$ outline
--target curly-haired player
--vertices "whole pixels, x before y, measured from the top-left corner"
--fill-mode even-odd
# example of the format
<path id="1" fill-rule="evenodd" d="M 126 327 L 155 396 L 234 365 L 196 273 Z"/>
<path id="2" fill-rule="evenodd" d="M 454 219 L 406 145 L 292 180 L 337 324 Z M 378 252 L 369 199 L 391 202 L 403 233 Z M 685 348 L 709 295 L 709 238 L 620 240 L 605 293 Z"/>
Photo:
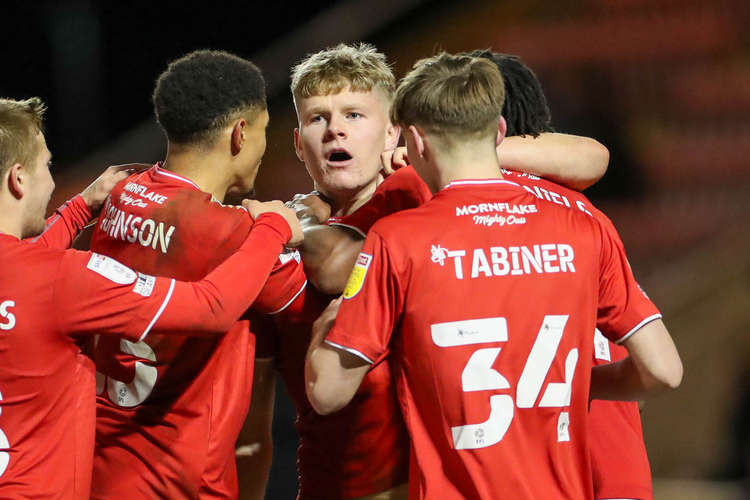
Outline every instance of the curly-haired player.
<path id="1" fill-rule="evenodd" d="M 241 242 L 252 226 L 239 209 L 221 204 L 228 193 L 245 193 L 252 188 L 266 144 L 267 113 L 264 79 L 253 63 L 227 52 L 200 50 L 173 61 L 158 78 L 153 97 L 155 114 L 169 141 L 166 159 L 146 172 L 130 177 L 116 187 L 104 208 L 92 240 L 93 250 L 116 258 L 139 271 L 190 280 L 199 279 L 223 261 Z M 247 321 L 240 321 L 219 340 L 157 337 L 134 344 L 121 339 L 100 339 L 93 353 L 98 373 L 97 398 L 97 429 L 92 498 L 153 498 L 188 499 L 238 496 L 234 449 L 236 438 L 249 406 L 254 362 L 254 337 L 250 334 Z M 307 284 L 296 254 L 281 254 L 255 305 L 263 312 L 284 310 Z"/>

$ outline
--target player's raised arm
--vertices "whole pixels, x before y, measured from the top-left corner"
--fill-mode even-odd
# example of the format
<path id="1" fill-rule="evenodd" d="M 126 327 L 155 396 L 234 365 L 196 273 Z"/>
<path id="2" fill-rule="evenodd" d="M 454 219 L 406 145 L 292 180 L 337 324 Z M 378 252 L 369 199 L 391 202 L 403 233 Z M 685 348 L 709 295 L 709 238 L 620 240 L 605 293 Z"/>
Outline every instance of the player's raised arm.
<path id="1" fill-rule="evenodd" d="M 102 174 L 79 195 L 68 201 L 58 208 L 52 216 L 47 219 L 44 231 L 39 235 L 33 238 L 32 242 L 54 248 L 65 249 L 70 248 L 74 240 L 89 222 L 98 215 L 100 209 L 113 187 L 132 173 L 143 171 L 151 165 L 135 163 L 108 167 Z"/>
<path id="2" fill-rule="evenodd" d="M 659 319 L 648 323 L 631 335 L 623 344 L 628 350 L 630 356 L 620 362 L 598 366 L 592 368 L 591 389 L 591 399 L 632 400 L 642 400 L 668 390 L 676 389 L 680 385 L 683 374 L 683 367 L 675 345 L 663 322 Z"/>
<path id="3" fill-rule="evenodd" d="M 586 137 L 560 133 L 546 132 L 536 137 L 530 136 L 507 136 L 497 149 L 498 159 L 503 167 L 540 176 L 559 184 L 581 191 L 597 182 L 605 174 L 609 161 L 609 149 L 594 139 Z"/>
<path id="4" fill-rule="evenodd" d="M 188 335 L 225 333 L 255 299 L 265 282 L 284 244 L 301 239 L 301 230 L 293 213 L 279 202 L 253 202 L 247 206 L 256 221 L 243 245 L 230 257 L 200 281 L 191 283 L 140 274 L 105 256 L 75 252 L 66 255 L 56 280 L 55 299 L 59 317 L 58 326 L 64 333 L 116 333 L 139 341 L 152 331 L 156 333 L 172 333 Z M 236 279 L 240 275 L 254 279 Z"/>

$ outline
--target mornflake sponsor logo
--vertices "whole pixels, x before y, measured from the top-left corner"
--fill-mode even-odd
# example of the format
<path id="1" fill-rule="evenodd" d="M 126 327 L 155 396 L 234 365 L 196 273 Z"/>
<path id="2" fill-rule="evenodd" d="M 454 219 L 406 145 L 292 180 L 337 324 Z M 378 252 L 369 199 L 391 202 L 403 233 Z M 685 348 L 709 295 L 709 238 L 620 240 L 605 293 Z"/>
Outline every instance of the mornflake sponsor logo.
<path id="1" fill-rule="evenodd" d="M 497 214 L 493 214 L 491 215 L 475 215 L 473 218 L 473 222 L 478 225 L 483 225 L 489 227 L 494 225 L 503 226 L 505 225 L 526 224 L 526 217 L 517 217 L 513 215 L 505 216 Z"/>
<path id="2" fill-rule="evenodd" d="M 167 253 L 171 239 L 176 229 L 175 226 L 165 224 L 148 218 L 144 218 L 127 213 L 107 203 L 105 216 L 100 219 L 99 228 L 110 237 L 132 243 L 138 243 L 145 247 L 150 247 L 156 251 L 157 247 L 162 253 Z"/>
<path id="3" fill-rule="evenodd" d="M 161 205 L 168 199 L 167 196 L 151 191 L 149 191 L 147 187 L 133 182 L 128 182 L 123 189 L 128 192 L 132 193 L 138 197 L 147 199 Z"/>
<path id="4" fill-rule="evenodd" d="M 139 198 L 134 198 L 130 196 L 123 191 L 120 195 L 120 202 L 125 206 L 130 206 L 142 208 L 146 208 L 148 205 L 148 203 Z"/>
<path id="5" fill-rule="evenodd" d="M 511 204 L 503 202 L 497 203 L 483 203 L 471 205 L 465 205 L 460 207 L 456 207 L 456 216 L 473 215 L 489 213 L 502 213 L 520 215 L 537 213 L 537 206 L 532 204 L 527 205 L 523 204 Z"/>

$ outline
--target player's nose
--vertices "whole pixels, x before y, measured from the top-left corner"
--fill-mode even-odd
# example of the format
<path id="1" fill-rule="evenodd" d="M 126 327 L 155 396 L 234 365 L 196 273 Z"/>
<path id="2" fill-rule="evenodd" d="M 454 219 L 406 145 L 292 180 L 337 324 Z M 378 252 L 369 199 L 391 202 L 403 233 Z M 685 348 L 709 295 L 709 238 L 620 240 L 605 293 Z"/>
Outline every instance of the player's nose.
<path id="1" fill-rule="evenodd" d="M 345 137 L 346 135 L 345 125 L 341 119 L 334 117 L 330 117 L 332 118 L 328 121 L 328 125 L 326 130 L 325 139 L 327 141 L 333 140 L 339 138 Z"/>

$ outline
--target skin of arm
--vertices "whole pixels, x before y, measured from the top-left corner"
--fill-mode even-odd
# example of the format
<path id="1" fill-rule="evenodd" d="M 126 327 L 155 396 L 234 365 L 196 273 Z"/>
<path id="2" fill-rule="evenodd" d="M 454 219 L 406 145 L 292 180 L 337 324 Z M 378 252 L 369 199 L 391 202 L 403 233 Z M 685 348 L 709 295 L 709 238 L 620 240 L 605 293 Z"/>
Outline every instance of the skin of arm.
<path id="1" fill-rule="evenodd" d="M 311 283 L 319 290 L 325 294 L 334 295 L 342 293 L 357 257 L 363 246 L 365 240 L 355 232 L 343 227 L 334 227 L 316 224 L 312 224 L 306 227 L 303 223 L 305 239 L 300 249 L 306 274 Z"/>
<path id="2" fill-rule="evenodd" d="M 649 398 L 667 390 L 673 390 L 680 386 L 683 374 L 683 366 L 675 345 L 663 322 L 655 319 L 645 325 L 629 337 L 623 344 L 631 355 L 620 362 L 593 367 L 592 372 L 590 399 L 623 400 L 640 400 Z"/>
<path id="3" fill-rule="evenodd" d="M 238 469 L 243 470 L 240 476 L 240 499 L 245 500 L 260 500 L 264 498 L 273 456 L 272 426 L 275 396 L 275 381 L 273 359 L 256 359 L 253 378 L 252 397 L 249 413 L 238 440 L 237 454 Z"/>
<path id="4" fill-rule="evenodd" d="M 536 175 L 573 189 L 581 191 L 597 182 L 605 174 L 609 160 L 609 150 L 593 138 L 559 133 L 543 133 L 535 138 L 531 135 L 506 137 L 497 148 L 499 162 L 504 167 Z"/>
<path id="5" fill-rule="evenodd" d="M 324 343 L 325 336 L 332 327 L 342 299 L 340 298 L 332 301 L 314 324 L 310 346 L 307 354 L 305 368 L 306 394 L 314 410 L 321 415 L 326 415 L 339 410 L 348 404 L 354 396 L 364 377 L 370 369 L 371 365 L 358 356 Z"/>
<path id="6" fill-rule="evenodd" d="M 363 238 L 354 231 L 340 227 L 331 227 L 323 224 L 330 217 L 330 205 L 315 192 L 305 195 L 297 195 L 288 203 L 298 216 L 304 235 L 304 240 L 298 248 L 302 255 L 305 272 L 309 280 L 317 289 L 325 294 L 336 295 L 342 292 L 352 268 L 364 242 Z"/>

